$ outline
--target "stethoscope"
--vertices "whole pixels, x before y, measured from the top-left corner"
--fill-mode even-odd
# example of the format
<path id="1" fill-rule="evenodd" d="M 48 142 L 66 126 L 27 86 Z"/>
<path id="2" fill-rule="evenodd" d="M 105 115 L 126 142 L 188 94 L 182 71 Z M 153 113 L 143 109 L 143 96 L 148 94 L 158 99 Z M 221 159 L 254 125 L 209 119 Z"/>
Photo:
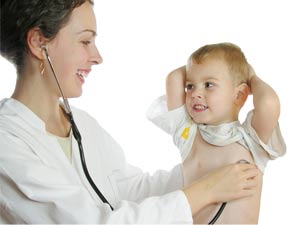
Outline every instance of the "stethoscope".
<path id="1" fill-rule="evenodd" d="M 64 108 L 65 106 L 65 111 L 71 124 L 71 127 L 73 135 L 76 140 L 77 141 L 80 154 L 81 163 L 83 168 L 84 173 L 87 179 L 91 186 L 103 203 L 107 203 L 110 206 L 111 210 L 114 210 L 112 206 L 97 187 L 94 182 L 90 175 L 86 165 L 86 163 L 83 148 L 81 140 L 81 135 L 75 123 L 71 109 L 68 102 L 67 98 L 65 98 L 57 78 L 53 65 L 47 50 L 46 45 L 42 45 L 41 47 L 45 52 L 47 60 L 49 64 L 54 77 L 58 87 L 63 100 Z"/>
<path id="2" fill-rule="evenodd" d="M 65 98 L 57 78 L 53 65 L 47 50 L 46 45 L 42 45 L 41 47 L 45 52 L 47 60 L 49 64 L 54 77 L 58 87 L 63 100 L 64 108 L 65 106 L 65 111 L 71 124 L 71 127 L 73 135 L 78 144 L 80 155 L 81 162 L 85 176 L 93 189 L 101 200 L 102 202 L 107 204 L 110 206 L 111 210 L 114 210 L 112 206 L 97 187 L 94 182 L 90 175 L 88 170 L 86 164 L 83 148 L 81 140 L 81 135 L 78 129 L 74 120 L 72 112 L 68 102 L 67 98 Z M 222 203 L 218 211 L 211 221 L 207 224 L 214 224 L 220 216 L 222 213 L 227 203 L 225 202 L 223 203 Z M 245 160 L 241 160 L 237 162 L 240 163 L 249 163 L 249 162 Z"/>

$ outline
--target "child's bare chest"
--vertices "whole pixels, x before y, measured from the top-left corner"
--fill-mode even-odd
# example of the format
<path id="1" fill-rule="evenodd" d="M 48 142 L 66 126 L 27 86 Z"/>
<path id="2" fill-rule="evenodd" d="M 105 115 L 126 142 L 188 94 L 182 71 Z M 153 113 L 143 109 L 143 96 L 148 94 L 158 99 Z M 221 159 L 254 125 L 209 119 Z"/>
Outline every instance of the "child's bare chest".
<path id="1" fill-rule="evenodd" d="M 232 143 L 232 144 L 220 147 L 209 144 L 204 141 L 199 131 L 198 130 L 193 144 L 192 149 L 187 159 L 183 162 L 184 171 L 184 175 L 185 185 L 187 186 L 204 175 L 213 170 L 224 166 L 233 163 L 235 163 L 242 159 L 246 160 L 249 162 L 253 162 L 253 160 L 250 151 L 246 149 L 241 145 L 237 143 Z M 232 222 L 235 217 L 237 211 L 242 217 L 246 217 L 245 212 L 244 212 L 238 208 L 243 206 L 243 200 L 233 203 L 227 204 L 226 208 L 219 219 L 218 218 L 218 223 L 224 223 Z M 205 208 L 193 217 L 195 224 L 207 224 L 213 217 L 216 213 L 220 206 L 219 204 L 215 205 L 211 205 Z M 249 214 L 248 210 L 246 214 Z M 256 211 L 252 213 L 256 214 Z"/>
<path id="2" fill-rule="evenodd" d="M 253 161 L 251 155 L 250 151 L 246 149 L 238 143 L 233 143 L 229 145 L 223 146 L 215 146 L 208 143 L 204 141 L 199 131 L 198 130 L 190 154 L 184 162 L 185 183 L 186 185 L 192 183 L 194 180 L 199 178 L 206 174 L 212 170 L 216 169 L 229 164 L 234 163 L 242 159 L 252 162 Z"/>

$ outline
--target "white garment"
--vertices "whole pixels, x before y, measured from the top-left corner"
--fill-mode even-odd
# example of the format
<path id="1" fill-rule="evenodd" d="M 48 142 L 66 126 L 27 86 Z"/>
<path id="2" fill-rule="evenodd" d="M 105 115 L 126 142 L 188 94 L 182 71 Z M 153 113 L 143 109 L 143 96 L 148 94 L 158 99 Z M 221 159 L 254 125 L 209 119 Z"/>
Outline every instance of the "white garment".
<path id="1" fill-rule="evenodd" d="M 60 145 L 60 146 L 62 150 L 63 151 L 70 162 L 71 164 L 72 162 L 72 130 L 71 130 L 68 136 L 69 137 L 63 137 L 57 136 L 48 132 L 46 133 L 50 136 L 55 137 Z"/>
<path id="2" fill-rule="evenodd" d="M 224 146 L 236 142 L 242 145 L 247 149 L 249 149 L 258 168 L 259 168 L 263 173 L 269 159 L 274 159 L 285 154 L 286 150 L 286 146 L 280 131 L 279 124 L 275 129 L 267 145 L 261 141 L 256 132 L 251 125 L 253 111 L 249 112 L 245 121 L 242 125 L 237 121 L 221 124 L 217 126 L 199 124 L 195 124 L 190 117 L 185 106 L 185 105 L 173 110 L 168 111 L 166 101 L 166 97 L 162 96 L 155 101 L 150 107 L 147 113 L 148 119 L 168 133 L 172 135 L 175 145 L 179 148 L 183 162 L 187 158 L 192 148 L 197 129 L 198 128 L 204 140 L 210 144 L 218 146 Z"/>
<path id="3" fill-rule="evenodd" d="M 152 176 L 144 173 L 139 169 L 126 163 L 123 153 L 120 147 L 98 124 L 95 120 L 85 113 L 72 107 L 74 117 L 82 136 L 82 142 L 89 171 L 97 186 L 116 210 L 111 211 L 109 206 L 101 201 L 90 186 L 84 175 L 81 164 L 76 140 L 72 139 L 73 159 L 73 164 L 71 165 L 61 149 L 56 139 L 47 135 L 44 123 L 31 111 L 24 104 L 12 99 L 3 99 L 0 103 L 0 223 L 119 223 L 163 223 L 167 224 L 176 223 L 192 223 L 191 209 L 183 192 L 179 190 L 183 185 L 182 165 L 178 165 L 170 172 L 159 171 Z"/>

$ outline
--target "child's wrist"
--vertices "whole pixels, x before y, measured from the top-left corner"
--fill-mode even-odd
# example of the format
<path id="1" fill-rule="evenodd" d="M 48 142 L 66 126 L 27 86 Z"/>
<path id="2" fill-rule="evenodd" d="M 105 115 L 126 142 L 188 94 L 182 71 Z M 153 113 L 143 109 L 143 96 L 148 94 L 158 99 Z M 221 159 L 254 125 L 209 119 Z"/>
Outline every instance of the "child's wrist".
<path id="1" fill-rule="evenodd" d="M 254 82 L 255 82 L 255 78 L 257 77 L 256 74 L 253 74 L 249 76 L 248 81 L 248 86 L 251 88 L 252 87 Z"/>
<path id="2" fill-rule="evenodd" d="M 256 74 L 252 66 L 249 64 L 249 71 L 248 82 L 250 86 L 252 80 L 256 75 Z"/>

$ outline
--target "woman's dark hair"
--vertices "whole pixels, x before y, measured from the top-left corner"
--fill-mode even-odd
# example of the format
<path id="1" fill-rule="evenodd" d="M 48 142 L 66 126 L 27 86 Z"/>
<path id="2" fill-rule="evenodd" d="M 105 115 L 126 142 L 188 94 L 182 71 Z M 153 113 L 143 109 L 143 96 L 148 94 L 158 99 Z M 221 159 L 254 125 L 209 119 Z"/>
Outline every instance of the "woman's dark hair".
<path id="1" fill-rule="evenodd" d="M 29 30 L 35 27 L 39 27 L 44 36 L 50 40 L 54 38 L 62 27 L 67 23 L 73 10 L 87 1 L 93 5 L 93 0 L 1 0 L 1 21 L 1 28 L 0 37 L 1 41 L 0 46 L 0 54 L 16 66 L 18 74 L 23 70 L 24 56 L 28 53 L 27 34 Z"/>

